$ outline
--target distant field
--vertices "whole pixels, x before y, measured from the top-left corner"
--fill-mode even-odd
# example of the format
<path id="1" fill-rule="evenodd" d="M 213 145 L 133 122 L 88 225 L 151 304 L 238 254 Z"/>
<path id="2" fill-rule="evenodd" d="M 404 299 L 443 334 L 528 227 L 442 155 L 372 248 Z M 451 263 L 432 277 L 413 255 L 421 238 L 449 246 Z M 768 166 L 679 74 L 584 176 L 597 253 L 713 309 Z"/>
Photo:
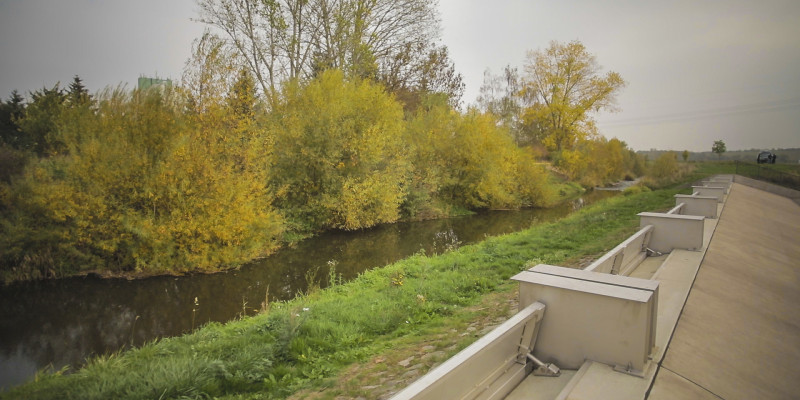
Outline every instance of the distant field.
<path id="1" fill-rule="evenodd" d="M 755 162 L 758 153 L 762 151 L 770 151 L 777 155 L 777 164 L 787 164 L 800 165 L 800 148 L 789 148 L 787 149 L 758 149 L 727 151 L 719 155 L 710 151 L 704 152 L 689 152 L 689 156 L 688 161 L 736 161 Z M 636 153 L 645 156 L 651 160 L 655 160 L 663 153 L 667 152 L 667 150 L 653 150 L 646 151 L 639 151 Z M 682 160 L 681 156 L 682 150 L 677 150 L 678 159 Z"/>

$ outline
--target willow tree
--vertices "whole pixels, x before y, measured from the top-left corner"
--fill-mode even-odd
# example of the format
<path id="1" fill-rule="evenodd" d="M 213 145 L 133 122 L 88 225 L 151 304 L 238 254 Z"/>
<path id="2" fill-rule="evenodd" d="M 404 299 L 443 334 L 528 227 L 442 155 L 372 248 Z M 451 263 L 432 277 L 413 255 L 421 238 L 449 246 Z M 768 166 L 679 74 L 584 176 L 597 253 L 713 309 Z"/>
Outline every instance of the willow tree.
<path id="1" fill-rule="evenodd" d="M 531 134 L 551 151 L 560 151 L 570 149 L 582 139 L 592 136 L 597 132 L 592 114 L 602 110 L 615 111 L 616 97 L 625 85 L 625 81 L 618 73 L 611 71 L 601 74 L 599 65 L 594 55 L 590 54 L 582 43 L 575 41 L 565 44 L 553 41 L 546 50 L 532 51 L 528 53 L 522 78 L 522 96 L 526 105 L 523 116 L 525 124 L 531 128 Z"/>

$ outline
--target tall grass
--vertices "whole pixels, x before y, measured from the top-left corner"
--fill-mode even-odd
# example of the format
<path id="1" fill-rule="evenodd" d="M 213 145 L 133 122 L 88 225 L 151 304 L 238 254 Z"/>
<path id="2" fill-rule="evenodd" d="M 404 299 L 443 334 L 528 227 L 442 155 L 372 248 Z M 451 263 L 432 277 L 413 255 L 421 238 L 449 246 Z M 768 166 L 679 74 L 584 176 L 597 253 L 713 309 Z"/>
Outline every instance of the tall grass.
<path id="1" fill-rule="evenodd" d="M 558 264 L 606 251 L 637 229 L 639 211 L 666 209 L 672 205 L 675 188 L 615 197 L 592 205 L 558 222 L 538 225 L 524 231 L 492 238 L 437 256 L 418 254 L 388 266 L 363 273 L 353 281 L 308 293 L 288 302 L 271 304 L 267 312 L 225 324 L 211 323 L 188 335 L 156 341 L 137 349 L 92 360 L 83 368 L 72 374 L 43 374 L 34 382 L 13 389 L 0 397 L 33 399 L 56 398 L 72 399 L 143 398 L 205 398 L 231 396 L 238 398 L 282 398 L 301 389 L 325 387 L 344 367 L 382 353 L 391 340 L 407 335 L 421 335 L 431 328 L 452 323 L 465 308 L 478 303 L 484 294 L 509 288 L 508 279 L 530 262 Z"/>

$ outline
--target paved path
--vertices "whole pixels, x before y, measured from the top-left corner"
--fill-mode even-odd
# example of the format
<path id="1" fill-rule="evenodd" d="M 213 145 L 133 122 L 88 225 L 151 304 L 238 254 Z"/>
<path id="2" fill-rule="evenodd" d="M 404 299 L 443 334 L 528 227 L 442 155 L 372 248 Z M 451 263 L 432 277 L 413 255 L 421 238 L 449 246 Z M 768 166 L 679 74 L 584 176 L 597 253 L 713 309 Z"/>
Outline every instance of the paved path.
<path id="1" fill-rule="evenodd" d="M 650 393 L 649 399 L 800 399 L 800 205 L 787 198 L 739 184 L 734 184 L 667 351 Z"/>

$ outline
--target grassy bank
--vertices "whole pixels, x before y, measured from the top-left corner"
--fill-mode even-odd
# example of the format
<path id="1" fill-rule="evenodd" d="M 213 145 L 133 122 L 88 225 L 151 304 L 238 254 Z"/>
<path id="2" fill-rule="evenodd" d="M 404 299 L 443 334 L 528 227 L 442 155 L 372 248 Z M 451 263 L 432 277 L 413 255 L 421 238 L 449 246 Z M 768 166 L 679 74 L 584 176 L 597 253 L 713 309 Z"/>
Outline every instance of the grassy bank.
<path id="1" fill-rule="evenodd" d="M 328 395 L 357 396 L 362 387 L 342 387 L 338 383 L 358 364 L 369 363 L 379 369 L 394 363 L 383 357 L 400 349 L 431 346 L 437 356 L 426 361 L 431 364 L 456 352 L 477 338 L 477 333 L 466 335 L 456 334 L 477 318 L 495 318 L 506 313 L 501 301 L 516 288 L 507 279 L 530 263 L 577 264 L 614 246 L 638 228 L 638 212 L 671 208 L 676 190 L 670 189 L 619 196 L 590 206 L 558 222 L 540 225 L 524 231 L 493 238 L 438 256 L 416 255 L 386 267 L 366 272 L 353 281 L 314 291 L 289 302 L 272 304 L 263 314 L 224 324 L 212 323 L 189 335 L 161 340 L 136 349 L 92 360 L 87 366 L 72 374 L 41 373 L 35 381 L 2 394 L 2 398 L 191 398 L 204 397 L 255 398 L 283 398 L 298 392 L 312 393 L 328 388 Z M 423 344 L 438 337 L 448 346 Z"/>

